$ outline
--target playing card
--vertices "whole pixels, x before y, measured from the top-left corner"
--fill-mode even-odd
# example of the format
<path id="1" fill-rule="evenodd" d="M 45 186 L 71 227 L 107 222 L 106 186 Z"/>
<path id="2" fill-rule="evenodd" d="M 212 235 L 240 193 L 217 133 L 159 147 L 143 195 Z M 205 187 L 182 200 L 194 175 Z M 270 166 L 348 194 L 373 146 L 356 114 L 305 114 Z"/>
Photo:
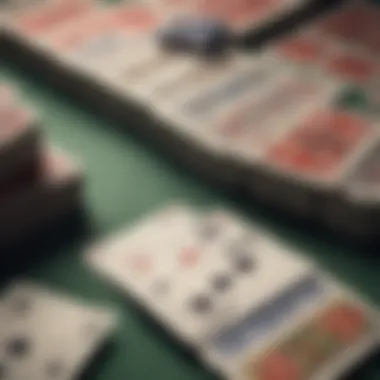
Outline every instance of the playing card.
<path id="1" fill-rule="evenodd" d="M 373 123 L 354 114 L 325 105 L 318 109 L 314 110 L 297 122 L 296 126 L 274 140 L 264 154 L 261 171 L 252 183 L 252 191 L 265 199 L 295 214 L 315 218 L 326 218 L 329 214 L 326 199 L 340 192 L 345 171 L 361 152 L 366 143 L 373 137 Z M 281 185 L 281 192 L 276 191 Z"/>
<path id="2" fill-rule="evenodd" d="M 0 244 L 5 245 L 12 244 L 19 239 L 39 230 L 77 208 L 81 206 L 82 200 L 82 189 L 83 175 L 79 164 L 72 161 L 63 153 L 56 149 L 46 148 L 43 153 L 42 162 L 37 173 L 32 179 L 20 177 L 18 181 L 13 182 L 3 187 L 0 199 L 0 223 L 1 227 L 0 238 Z"/>
<path id="3" fill-rule="evenodd" d="M 83 301 L 72 299 L 47 288 L 25 281 L 20 281 L 14 283 L 5 290 L 0 302 L 0 318 L 1 322 L 0 335 L 1 352 L 0 359 L 1 374 L 6 378 L 40 380 L 44 378 L 58 378 L 68 380 L 76 379 L 87 366 L 94 355 L 108 339 L 116 326 L 116 317 L 111 311 L 103 307 L 86 305 Z"/>
<path id="4" fill-rule="evenodd" d="M 89 261 L 96 270 L 121 287 L 134 295 L 168 328 L 186 343 L 193 347 L 198 347 L 213 336 L 218 327 L 243 317 L 253 302 L 261 302 L 269 293 L 274 292 L 299 275 L 300 271 L 307 270 L 308 264 L 303 261 L 288 260 L 277 254 L 267 242 L 262 242 L 259 236 L 253 235 L 241 225 L 233 223 L 219 213 L 203 218 L 174 214 L 170 211 L 171 220 L 157 228 L 157 218 L 155 224 L 150 223 L 142 229 L 114 241 L 89 252 Z M 285 269 L 283 275 L 279 275 L 275 268 L 277 264 Z M 267 271 L 257 271 L 261 266 L 268 267 Z M 146 229 L 150 230 L 149 236 Z"/>

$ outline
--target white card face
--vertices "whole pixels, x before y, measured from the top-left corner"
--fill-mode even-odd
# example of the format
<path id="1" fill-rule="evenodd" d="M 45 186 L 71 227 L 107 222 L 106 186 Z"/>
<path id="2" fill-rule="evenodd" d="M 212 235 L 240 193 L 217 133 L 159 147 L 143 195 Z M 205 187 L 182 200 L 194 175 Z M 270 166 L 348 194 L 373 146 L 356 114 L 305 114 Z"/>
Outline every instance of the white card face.
<path id="1" fill-rule="evenodd" d="M 131 292 L 170 329 L 186 342 L 196 346 L 212 338 L 220 327 L 242 318 L 254 307 L 269 299 L 309 270 L 309 264 L 286 254 L 275 247 L 251 234 L 240 226 L 233 224 L 218 215 L 203 220 L 191 217 L 173 219 L 173 225 L 158 228 L 151 224 L 142 234 L 138 229 L 135 235 L 119 239 L 105 247 L 101 246 L 89 254 L 89 260 L 98 271 L 123 288 Z"/>
<path id="2" fill-rule="evenodd" d="M 39 380 L 46 378 L 53 378 L 71 380 L 77 377 L 83 370 L 95 353 L 109 336 L 115 326 L 116 319 L 114 315 L 104 308 L 83 306 L 83 302 L 73 300 L 49 290 L 28 282 L 22 282 L 13 284 L 5 293 L 0 302 L 0 342 L 1 346 L 0 361 L 6 378 Z"/>

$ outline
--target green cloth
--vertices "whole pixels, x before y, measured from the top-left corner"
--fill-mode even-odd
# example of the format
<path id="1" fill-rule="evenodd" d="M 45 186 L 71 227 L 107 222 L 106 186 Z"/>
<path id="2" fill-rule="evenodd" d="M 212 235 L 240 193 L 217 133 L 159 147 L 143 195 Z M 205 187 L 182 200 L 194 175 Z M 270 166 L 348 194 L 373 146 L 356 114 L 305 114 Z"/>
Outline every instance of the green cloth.
<path id="1" fill-rule="evenodd" d="M 85 246 L 95 238 L 129 223 L 172 200 L 182 200 L 202 206 L 227 206 L 254 220 L 258 221 L 277 233 L 325 266 L 340 278 L 364 293 L 372 300 L 380 302 L 379 258 L 375 256 L 370 257 L 362 250 L 347 246 L 304 226 L 295 225 L 283 216 L 272 213 L 251 202 L 237 201 L 234 196 L 204 183 L 191 174 L 179 169 L 157 152 L 153 152 L 144 142 L 121 131 L 109 122 L 93 116 L 90 110 L 72 103 L 57 91 L 39 83 L 38 78 L 20 72 L 3 63 L 0 67 L 0 77 L 10 81 L 19 87 L 21 93 L 40 112 L 49 138 L 55 143 L 82 160 L 88 180 L 86 195 L 90 217 L 94 226 L 93 231 L 70 240 L 67 244 L 47 245 L 55 248 L 40 248 L 47 250 L 44 260 L 35 260 L 23 274 L 43 283 L 49 284 L 66 292 L 115 307 L 121 313 L 121 326 L 111 346 L 106 351 L 106 358 L 99 360 L 88 378 L 95 380 L 200 380 L 214 377 L 192 358 L 147 316 L 136 309 L 132 301 L 116 292 L 113 287 L 101 280 L 84 266 L 82 255 Z M 354 378 L 362 380 L 380 380 L 380 364 L 373 360 Z M 29 251 L 28 256 L 37 255 L 37 252 Z"/>

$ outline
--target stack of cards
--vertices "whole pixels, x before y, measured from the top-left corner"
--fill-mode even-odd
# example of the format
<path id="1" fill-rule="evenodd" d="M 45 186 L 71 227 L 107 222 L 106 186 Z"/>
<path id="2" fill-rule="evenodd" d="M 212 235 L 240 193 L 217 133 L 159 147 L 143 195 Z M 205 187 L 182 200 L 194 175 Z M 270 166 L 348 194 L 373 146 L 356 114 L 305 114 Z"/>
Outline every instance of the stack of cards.
<path id="1" fill-rule="evenodd" d="M 126 231 L 122 231 L 89 249 L 86 256 L 87 262 L 101 275 L 132 296 L 168 330 L 191 348 L 208 367 L 229 379 L 255 380 L 336 379 L 358 364 L 378 346 L 380 336 L 378 311 L 372 305 L 328 275 L 317 265 L 299 255 L 266 232 L 225 211 L 200 212 L 185 206 L 176 205 L 157 213 Z"/>
<path id="2" fill-rule="evenodd" d="M 23 238 L 48 224 L 65 215 L 82 204 L 82 182 L 83 174 L 78 164 L 72 161 L 60 150 L 50 147 L 44 138 L 41 129 L 41 124 L 37 117 L 19 101 L 18 95 L 4 83 L 1 87 L 0 123 L 0 246 L 7 245 Z"/>
<path id="3" fill-rule="evenodd" d="M 48 379 L 61 379 L 72 380 L 77 379 L 92 361 L 94 357 L 114 332 L 117 320 L 113 312 L 103 307 L 88 305 L 80 300 L 76 300 L 46 288 L 26 281 L 12 283 L 5 291 L 0 299 L 0 343 L 1 347 L 0 364 L 0 370 L 1 378 L 18 380 L 25 379 L 35 380 Z"/>

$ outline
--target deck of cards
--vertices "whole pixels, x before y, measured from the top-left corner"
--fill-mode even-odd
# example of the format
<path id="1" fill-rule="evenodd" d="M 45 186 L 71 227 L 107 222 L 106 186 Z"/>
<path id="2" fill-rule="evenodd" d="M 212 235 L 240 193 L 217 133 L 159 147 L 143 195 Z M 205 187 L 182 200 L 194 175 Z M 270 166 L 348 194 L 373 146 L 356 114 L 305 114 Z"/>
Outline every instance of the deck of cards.
<path id="1" fill-rule="evenodd" d="M 265 231 L 224 210 L 200 211 L 184 205 L 175 204 L 91 246 L 86 253 L 86 261 L 101 276 L 132 297 L 167 330 L 190 348 L 206 366 L 228 380 L 290 380 L 309 379 L 328 380 L 337 379 L 361 362 L 377 348 L 380 340 L 380 325 L 378 312 L 373 305 L 329 275 L 320 267 Z"/>
<path id="2" fill-rule="evenodd" d="M 2 379 L 12 379 L 16 380 L 27 379 L 33 380 L 50 379 L 58 379 L 73 380 L 78 378 L 113 334 L 116 327 L 117 319 L 115 314 L 105 307 L 88 304 L 82 300 L 69 297 L 47 287 L 24 280 L 14 282 L 3 291 L 0 297 L 0 343 L 1 347 L 0 362 L 0 374 Z"/>
<path id="3" fill-rule="evenodd" d="M 0 231 L 0 245 L 5 246 L 19 241 L 69 213 L 82 204 L 82 192 L 83 174 L 80 165 L 58 148 L 52 147 L 44 137 L 42 130 L 42 123 L 34 111 L 26 107 L 20 99 L 16 90 L 4 82 L 0 87 Z"/>

